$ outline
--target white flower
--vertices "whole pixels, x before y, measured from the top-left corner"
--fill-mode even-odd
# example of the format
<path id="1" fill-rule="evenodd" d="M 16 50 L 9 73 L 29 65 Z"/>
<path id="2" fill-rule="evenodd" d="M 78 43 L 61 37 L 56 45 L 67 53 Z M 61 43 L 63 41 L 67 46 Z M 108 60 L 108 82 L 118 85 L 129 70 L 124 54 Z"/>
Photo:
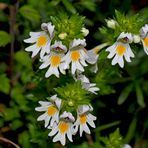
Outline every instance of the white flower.
<path id="1" fill-rule="evenodd" d="M 99 57 L 99 53 L 98 53 L 100 50 L 108 45 L 108 43 L 105 43 L 101 44 L 97 46 L 92 49 L 87 51 L 87 56 L 88 54 L 86 61 L 91 64 L 93 64 L 97 63 L 98 57 Z"/>
<path id="2" fill-rule="evenodd" d="M 85 37 L 86 36 L 89 34 L 89 30 L 83 27 L 81 30 L 81 31 Z"/>
<path id="3" fill-rule="evenodd" d="M 133 35 L 133 42 L 135 43 L 139 43 L 140 41 L 140 36 L 138 35 Z"/>
<path id="4" fill-rule="evenodd" d="M 45 68 L 49 66 L 49 67 L 45 75 L 46 78 L 52 75 L 53 74 L 57 77 L 59 77 L 59 71 L 63 74 L 65 74 L 64 66 L 64 62 L 62 61 L 62 57 L 63 58 L 65 54 L 64 54 L 67 50 L 66 46 L 63 45 L 61 41 L 55 41 L 55 42 L 51 47 L 51 53 L 50 51 L 49 55 L 45 56 L 42 60 L 43 64 L 38 68 L 41 69 Z"/>
<path id="5" fill-rule="evenodd" d="M 70 49 L 63 59 L 65 62 L 64 70 L 65 69 L 69 69 L 70 62 L 71 64 L 71 71 L 73 75 L 76 71 L 77 70 L 79 70 L 83 72 L 84 70 L 83 66 L 87 66 L 87 64 L 85 62 L 87 56 L 86 52 L 84 48 L 86 46 L 85 39 L 81 40 L 82 39 L 75 39 L 71 42 L 70 47 Z"/>
<path id="6" fill-rule="evenodd" d="M 122 32 L 119 36 L 116 42 L 111 46 L 106 49 L 106 51 L 109 51 L 110 52 L 108 56 L 109 60 L 111 58 L 113 58 L 112 63 L 112 65 L 114 65 L 118 63 L 120 66 L 121 67 L 123 68 L 124 67 L 124 63 L 123 56 L 127 62 L 131 62 L 131 59 L 129 58 L 134 57 L 134 55 L 129 45 L 129 42 L 130 44 L 133 40 L 131 33 L 126 33 Z"/>
<path id="7" fill-rule="evenodd" d="M 29 43 L 34 43 L 34 44 L 26 48 L 25 50 L 29 52 L 32 52 L 32 58 L 35 57 L 40 51 L 40 58 L 44 58 L 42 57 L 46 54 L 44 53 L 49 53 L 50 51 L 50 45 L 54 29 L 54 26 L 51 25 L 51 23 L 47 23 L 49 24 L 46 24 L 50 35 L 49 37 L 48 32 L 43 31 L 39 32 L 30 32 L 30 36 L 32 37 L 29 38 L 24 40 L 24 42 Z M 44 25 L 42 26 L 45 26 L 45 22 Z"/>
<path id="8" fill-rule="evenodd" d="M 96 88 L 96 84 L 94 83 L 90 83 L 89 79 L 84 75 L 80 74 L 79 74 L 77 78 L 77 79 L 81 81 L 82 87 L 84 89 L 92 93 L 97 94 L 96 90 L 97 91 L 101 90 L 97 87 Z"/>
<path id="9" fill-rule="evenodd" d="M 126 144 L 121 148 L 132 148 L 130 145 Z"/>
<path id="10" fill-rule="evenodd" d="M 108 27 L 114 29 L 115 29 L 118 24 L 117 21 L 116 21 L 112 19 L 107 19 L 106 22 Z"/>
<path id="11" fill-rule="evenodd" d="M 148 56 L 148 24 L 145 25 L 145 26 L 141 28 L 140 33 L 141 38 L 144 49 L 145 52 Z"/>
<path id="12" fill-rule="evenodd" d="M 68 138 L 71 142 L 73 142 L 72 137 L 74 131 L 73 127 L 73 123 L 75 119 L 74 118 L 72 114 L 68 112 L 65 111 L 60 117 L 60 120 L 58 124 L 54 124 L 53 128 L 52 126 L 52 130 L 48 135 L 48 136 L 52 136 L 56 134 L 57 132 L 57 135 L 53 138 L 53 142 L 55 142 L 60 141 L 62 145 L 65 145 L 66 143 L 66 134 Z"/>
<path id="13" fill-rule="evenodd" d="M 45 113 L 38 117 L 37 120 L 38 121 L 43 121 L 44 119 L 45 123 L 45 127 L 47 127 L 49 124 L 50 121 L 50 125 L 51 127 L 56 120 L 57 124 L 59 120 L 59 112 L 61 105 L 61 99 L 57 98 L 57 95 L 55 95 L 50 98 L 51 99 L 49 103 L 49 101 L 39 101 L 40 106 L 41 105 L 40 107 L 36 107 L 35 110 L 40 112 L 45 111 Z"/>
<path id="14" fill-rule="evenodd" d="M 95 128 L 94 120 L 96 120 L 96 117 L 89 113 L 90 111 L 94 111 L 93 110 L 92 106 L 88 105 L 82 105 L 78 107 L 77 114 L 77 119 L 75 123 L 74 122 L 75 129 L 74 133 L 75 133 L 79 130 L 77 129 L 80 128 L 80 136 L 81 138 L 82 134 L 84 130 L 87 134 L 90 134 L 90 130 L 87 124 L 88 123 L 91 127 Z"/>

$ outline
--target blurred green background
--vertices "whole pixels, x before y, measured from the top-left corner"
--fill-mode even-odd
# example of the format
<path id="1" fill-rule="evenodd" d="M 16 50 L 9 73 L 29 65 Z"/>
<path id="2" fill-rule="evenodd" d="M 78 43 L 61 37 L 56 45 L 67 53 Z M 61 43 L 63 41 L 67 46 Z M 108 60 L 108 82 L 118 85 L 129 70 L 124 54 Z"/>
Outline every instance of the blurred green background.
<path id="1" fill-rule="evenodd" d="M 102 43 L 105 38 L 100 34 L 99 29 L 102 25 L 106 25 L 105 18 L 113 18 L 116 9 L 123 13 L 131 15 L 138 13 L 148 19 L 148 0 L 62 0 L 12 0 L 0 0 L 0 148 L 15 147 L 18 145 L 23 148 L 58 148 L 63 147 L 58 143 L 52 143 L 52 139 L 47 136 L 49 132 L 44 126 L 42 122 L 37 122 L 38 113 L 36 113 L 34 109 L 38 104 L 38 100 L 45 100 L 48 95 L 53 93 L 53 88 L 60 85 L 64 79 L 59 81 L 54 76 L 47 80 L 39 77 L 38 65 L 35 58 L 33 62 L 28 54 L 24 50 L 26 46 L 23 42 L 23 40 L 28 37 L 30 31 L 38 31 L 42 22 L 46 22 L 50 21 L 50 16 L 54 16 L 61 11 L 65 11 L 70 15 L 76 13 L 86 17 L 85 20 L 85 24 L 90 33 L 86 38 L 87 45 L 86 49 L 90 49 Z M 141 45 L 137 45 L 134 51 L 136 55 L 131 64 L 126 64 L 124 69 L 120 69 L 119 66 L 111 66 L 111 61 L 106 58 L 107 53 L 103 51 L 100 53 L 100 57 L 98 61 L 98 66 L 99 70 L 97 74 L 89 74 L 92 81 L 96 83 L 100 90 L 97 96 L 92 96 L 92 106 L 95 108 L 93 114 L 97 116 L 96 129 L 91 129 L 92 133 L 91 135 L 84 135 L 80 139 L 78 135 L 73 138 L 74 142 L 69 144 L 69 141 L 65 147 L 72 148 L 86 148 L 90 147 L 95 148 L 108 148 L 105 143 L 115 143 L 122 134 L 124 143 L 128 143 L 135 148 L 148 148 L 148 114 L 147 109 L 148 99 L 148 57 L 144 52 Z M 113 135 L 113 133 L 118 127 L 121 135 L 116 131 Z M 112 148 L 116 148 L 114 145 Z"/>

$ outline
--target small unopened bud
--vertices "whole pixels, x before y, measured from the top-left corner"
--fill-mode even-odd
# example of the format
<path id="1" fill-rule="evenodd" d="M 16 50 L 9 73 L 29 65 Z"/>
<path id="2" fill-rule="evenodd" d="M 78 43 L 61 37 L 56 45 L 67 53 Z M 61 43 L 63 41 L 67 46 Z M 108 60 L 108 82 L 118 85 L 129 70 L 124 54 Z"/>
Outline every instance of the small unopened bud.
<path id="1" fill-rule="evenodd" d="M 47 31 L 48 30 L 47 25 L 47 23 L 42 23 L 41 25 L 41 29 L 45 31 Z"/>
<path id="2" fill-rule="evenodd" d="M 82 34 L 85 36 L 87 36 L 89 34 L 89 30 L 83 27 L 81 30 Z"/>
<path id="3" fill-rule="evenodd" d="M 140 36 L 138 35 L 133 35 L 133 42 L 135 43 L 139 43 L 140 41 Z"/>
<path id="4" fill-rule="evenodd" d="M 118 23 L 114 20 L 112 19 L 108 20 L 106 20 L 107 26 L 110 28 L 115 29 Z"/>
<path id="5" fill-rule="evenodd" d="M 72 107 L 73 105 L 74 107 L 74 105 L 73 101 L 69 101 L 68 104 L 68 105 Z"/>
<path id="6" fill-rule="evenodd" d="M 63 32 L 59 34 L 58 37 L 62 40 L 63 40 L 67 37 L 67 33 Z"/>

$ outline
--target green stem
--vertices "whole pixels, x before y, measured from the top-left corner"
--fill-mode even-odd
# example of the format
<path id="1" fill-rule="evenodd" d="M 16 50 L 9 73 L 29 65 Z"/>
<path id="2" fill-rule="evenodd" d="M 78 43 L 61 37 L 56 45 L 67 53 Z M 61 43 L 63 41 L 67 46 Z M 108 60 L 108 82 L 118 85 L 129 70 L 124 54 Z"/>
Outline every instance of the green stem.
<path id="1" fill-rule="evenodd" d="M 110 128 L 119 124 L 120 124 L 121 121 L 117 121 L 103 125 L 99 127 L 94 130 L 96 133 L 96 131 L 99 132 L 106 129 Z"/>

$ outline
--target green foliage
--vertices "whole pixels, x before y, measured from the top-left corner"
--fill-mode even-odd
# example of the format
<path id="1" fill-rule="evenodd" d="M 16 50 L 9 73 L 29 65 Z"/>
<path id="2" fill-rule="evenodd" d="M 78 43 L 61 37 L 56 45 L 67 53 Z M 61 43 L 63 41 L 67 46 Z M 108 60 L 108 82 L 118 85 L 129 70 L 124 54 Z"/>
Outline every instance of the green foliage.
<path id="1" fill-rule="evenodd" d="M 141 44 L 130 44 L 135 56 L 131 63 L 126 63 L 124 69 L 121 69 L 117 66 L 112 66 L 107 58 L 108 53 L 103 49 L 99 52 L 98 67 L 98 73 L 90 73 L 88 65 L 84 74 L 90 78 L 90 81 L 96 83 L 100 90 L 97 96 L 92 95 L 82 88 L 80 82 L 74 83 L 73 79 L 67 72 L 67 75 L 61 75 L 59 80 L 54 75 L 47 79 L 44 76 L 46 70 L 38 70 L 39 64 L 35 58 L 31 59 L 28 53 L 24 49 L 26 45 L 23 42 L 24 38 L 27 38 L 30 31 L 39 31 L 41 23 L 51 21 L 56 27 L 55 40 L 60 40 L 69 47 L 70 42 L 75 38 L 84 38 L 81 30 L 85 22 L 86 28 L 89 28 L 89 36 L 87 36 L 87 49 L 90 49 L 104 41 L 110 42 L 110 44 L 114 43 L 121 32 L 130 32 L 138 35 L 140 27 L 147 23 L 148 13 L 148 7 L 142 8 L 144 3 L 125 0 L 121 1 L 117 0 L 105 1 L 83 0 L 79 1 L 71 0 L 44 0 L 40 1 L 34 0 L 26 0 L 16 1 L 4 0 L 5 8 L 0 2 L 0 45 L 1 49 L 0 60 L 0 93 L 1 97 L 0 102 L 0 135 L 9 139 L 23 148 L 53 148 L 62 147 L 57 143 L 53 143 L 51 138 L 47 137 L 51 129 L 45 129 L 43 122 L 37 122 L 37 117 L 42 114 L 36 112 L 35 108 L 40 100 L 47 101 L 48 97 L 57 93 L 58 97 L 63 100 L 62 108 L 61 112 L 66 110 L 72 112 L 75 117 L 78 105 L 91 103 L 94 108 L 93 114 L 97 116 L 96 129 L 91 130 L 92 135 L 87 135 L 83 134 L 83 138 L 78 138 L 77 134 L 73 139 L 73 143 L 68 142 L 66 147 L 75 148 L 119 148 L 126 143 L 131 143 L 136 147 L 148 148 L 147 140 L 148 120 L 147 111 L 148 81 L 147 77 L 148 71 L 148 59 L 143 50 Z M 98 27 L 105 23 L 105 18 L 113 18 L 118 24 L 115 29 L 107 28 L 105 25 L 98 30 Z M 63 40 L 59 38 L 59 33 L 66 33 L 68 36 Z M 14 47 L 14 54 L 10 56 L 10 42 Z M 13 30 L 14 36 L 9 35 L 10 26 Z M 121 129 L 122 137 L 118 130 L 112 133 L 116 127 Z M 13 62 L 10 68 L 10 58 Z M 14 19 L 9 19 L 11 14 Z M 1 144 L 8 145 L 0 141 Z M 116 8 L 120 11 L 115 11 Z"/>
<path id="2" fill-rule="evenodd" d="M 104 142 L 105 146 L 105 147 L 110 148 L 122 148 L 123 146 L 123 141 L 122 137 L 119 132 L 119 129 L 116 130 L 116 131 L 110 134 L 108 138 L 103 138 L 102 141 Z"/>
<path id="3" fill-rule="evenodd" d="M 29 20 L 29 22 L 30 20 L 32 24 L 38 23 L 37 24 L 40 22 L 40 15 L 38 11 L 29 5 L 25 5 L 23 6 L 19 9 L 20 14 L 24 17 L 24 18 Z"/>
<path id="4" fill-rule="evenodd" d="M 0 86 L 0 91 L 4 93 L 8 94 L 10 89 L 10 81 L 5 74 L 1 74 L 0 77 L 0 83 L 1 81 Z"/>
<path id="5" fill-rule="evenodd" d="M 114 43 L 119 35 L 121 35 L 119 34 L 123 32 L 127 33 L 126 32 L 134 34 L 139 34 L 139 32 L 141 28 L 144 25 L 145 21 L 144 23 L 145 17 L 143 16 L 142 18 L 139 14 L 131 15 L 126 15 L 116 10 L 115 13 L 114 21 L 116 21 L 117 25 L 116 23 L 115 29 L 107 28 L 109 27 L 104 27 L 104 26 L 99 29 L 102 34 L 105 38 L 105 41 L 111 41 L 109 42 Z"/>
<path id="6" fill-rule="evenodd" d="M 0 47 L 4 47 L 5 46 L 9 43 L 11 42 L 11 37 L 7 32 L 0 30 Z"/>
<path id="7" fill-rule="evenodd" d="M 69 47 L 70 42 L 75 38 L 77 39 L 80 38 L 84 38 L 84 37 L 81 31 L 82 28 L 84 23 L 84 17 L 80 16 L 77 14 L 75 14 L 69 17 L 65 12 L 63 12 L 59 13 L 56 17 L 54 15 L 54 17 L 52 16 L 51 18 L 52 22 L 55 26 L 56 30 L 55 35 L 55 39 L 53 40 L 60 40 L 59 38 L 59 34 L 62 33 L 66 33 L 67 35 L 67 37 L 66 38 L 62 40 L 63 44 L 67 45 Z"/>
<path id="8" fill-rule="evenodd" d="M 77 81 L 78 82 L 75 82 L 71 84 L 69 83 L 65 85 L 67 86 L 60 87 L 55 89 L 55 90 L 57 93 L 60 99 L 61 98 L 63 101 L 63 109 L 68 111 L 72 112 L 74 111 L 75 113 L 79 105 L 87 104 L 91 101 L 88 95 L 88 92 L 84 89 L 82 89 L 81 82 Z"/>

